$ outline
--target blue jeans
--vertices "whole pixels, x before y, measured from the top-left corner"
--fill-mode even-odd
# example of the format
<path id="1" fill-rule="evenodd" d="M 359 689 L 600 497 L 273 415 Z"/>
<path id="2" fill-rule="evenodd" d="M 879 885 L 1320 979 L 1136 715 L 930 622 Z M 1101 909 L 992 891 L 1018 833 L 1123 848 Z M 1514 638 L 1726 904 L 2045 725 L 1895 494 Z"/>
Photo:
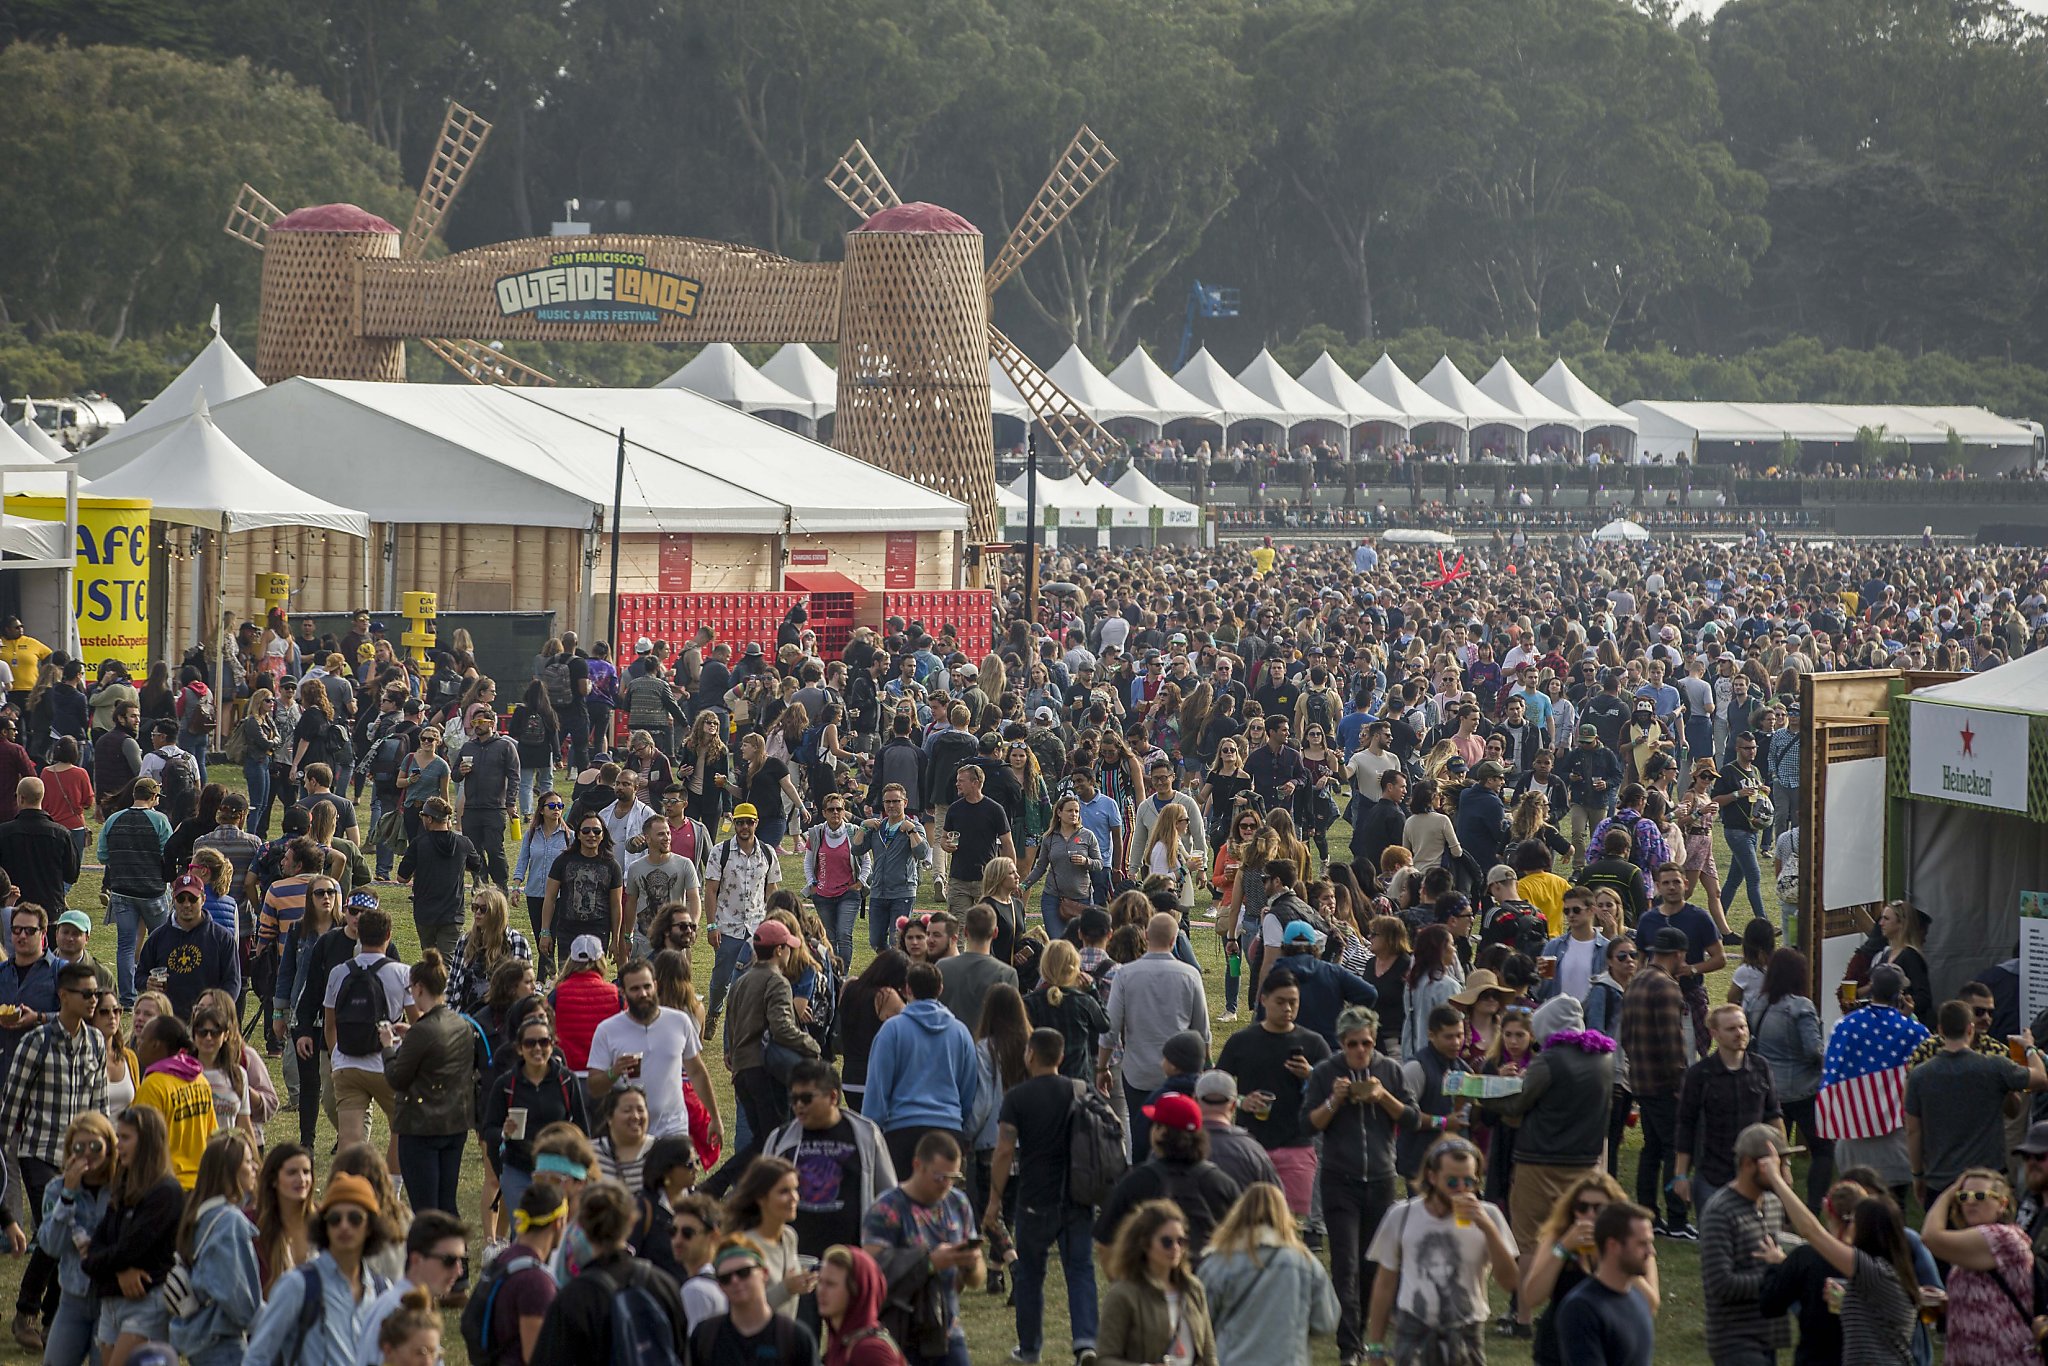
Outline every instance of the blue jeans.
<path id="1" fill-rule="evenodd" d="M 502 1208 L 506 1210 L 516 1210 L 525 1193 L 532 1184 L 534 1177 L 532 1171 L 521 1171 L 513 1167 L 508 1162 L 502 1165 L 499 1175 Z"/>
<path id="2" fill-rule="evenodd" d="M 377 791 L 373 782 L 372 787 L 369 823 L 364 833 L 365 842 L 374 842 L 375 877 L 381 881 L 390 879 L 395 857 L 395 846 L 389 841 L 375 837 L 374 833 L 385 814 L 398 808 L 398 797 L 394 795 L 387 804 L 386 798 Z"/>
<path id="3" fill-rule="evenodd" d="M 438 1209 L 450 1214 L 457 1214 L 457 1184 L 469 1132 L 429 1135 L 397 1135 L 397 1153 L 408 1199 L 415 1210 Z"/>
<path id="4" fill-rule="evenodd" d="M 210 738 L 206 732 L 196 734 L 180 734 L 177 738 L 178 744 L 193 755 L 199 774 L 199 779 L 202 786 L 208 781 L 208 773 Z"/>
<path id="5" fill-rule="evenodd" d="M 751 940 L 744 936 L 722 935 L 715 949 L 714 967 L 709 990 L 709 1013 L 719 1015 L 735 971 L 752 962 Z"/>
<path id="6" fill-rule="evenodd" d="M 153 932 L 163 927 L 169 917 L 165 897 L 143 898 L 109 893 L 108 919 L 117 926 L 117 978 L 119 994 L 125 1007 L 132 1006 L 136 994 L 135 969 L 140 927 Z"/>
<path id="7" fill-rule="evenodd" d="M 1723 827 L 1731 858 L 1730 880 L 1723 891 L 1724 907 L 1732 908 L 1738 891 L 1746 885 L 1754 914 L 1758 918 L 1768 918 L 1763 903 L 1761 889 L 1761 871 L 1758 859 L 1756 832 Z"/>
<path id="8" fill-rule="evenodd" d="M 869 907 L 870 943 L 873 950 L 878 953 L 893 945 L 896 919 L 911 914 L 914 907 L 914 897 L 871 897 Z"/>
<path id="9" fill-rule="evenodd" d="M 815 907 L 842 964 L 850 966 L 852 961 L 853 930 L 860 910 L 861 894 L 857 889 L 835 897 L 814 893 L 812 898 Z"/>
<path id="10" fill-rule="evenodd" d="M 267 826 L 269 800 L 271 789 L 270 769 L 267 760 L 244 760 L 242 770 L 248 790 L 250 818 L 246 827 L 253 833 L 261 833 Z"/>
<path id="11" fill-rule="evenodd" d="M 1096 1277 L 1093 1270 L 1091 1241 L 1092 1219 L 1088 1209 L 1069 1207 L 1062 1210 L 1019 1208 L 1016 1218 L 1015 1237 L 1017 1257 L 1012 1284 L 1016 1311 L 1017 1345 L 1026 1354 L 1039 1353 L 1043 1344 L 1044 1281 L 1051 1250 L 1057 1247 L 1066 1284 L 1068 1311 L 1074 1348 L 1093 1347 L 1098 1325 Z"/>
<path id="12" fill-rule="evenodd" d="M 522 771 L 521 787 L 518 796 L 518 809 L 522 820 L 530 819 L 535 809 L 535 803 L 553 788 L 552 764 L 543 764 Z"/>
<path id="13" fill-rule="evenodd" d="M 907 1366 L 973 1366 L 962 1326 L 956 1320 L 949 1338 L 947 1351 L 937 1355 L 924 1355 L 906 1349 L 902 1354 Z"/>
<path id="14" fill-rule="evenodd" d="M 1061 917 L 1058 909 L 1060 897 L 1048 880 L 1041 893 L 1041 914 L 1048 940 L 1057 940 L 1063 937 L 1066 923 Z"/>
<path id="15" fill-rule="evenodd" d="M 43 1360 L 49 1366 L 79 1366 L 89 1360 L 97 1362 L 99 1358 L 93 1341 L 97 1319 L 97 1307 L 94 1297 L 66 1293 L 61 1296 L 57 1313 L 46 1332 L 46 1345 Z"/>

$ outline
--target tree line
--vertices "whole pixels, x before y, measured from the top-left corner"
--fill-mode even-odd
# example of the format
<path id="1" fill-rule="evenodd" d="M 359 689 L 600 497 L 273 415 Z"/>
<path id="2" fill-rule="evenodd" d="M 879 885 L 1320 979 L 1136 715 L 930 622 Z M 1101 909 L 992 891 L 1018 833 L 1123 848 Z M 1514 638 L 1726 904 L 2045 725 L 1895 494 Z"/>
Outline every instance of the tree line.
<path id="1" fill-rule="evenodd" d="M 249 252 L 218 232 L 236 185 L 247 179 L 284 207 L 348 198 L 401 221 L 451 97 L 498 125 L 446 231 L 453 248 L 545 232 L 571 197 L 598 226 L 746 241 L 801 259 L 835 258 L 852 217 L 821 181 L 847 143 L 861 137 L 903 195 L 948 204 L 1001 240 L 1077 124 L 1088 121 L 1121 157 L 1118 169 L 996 299 L 998 321 L 1047 359 L 1073 341 L 1104 362 L 1143 342 L 1171 361 L 1191 280 L 1238 286 L 1243 316 L 1204 323 L 1201 336 L 1234 366 L 1261 345 L 1362 355 L 1421 346 L 1573 359 L 1604 392 L 1647 377 L 1711 397 L 1775 396 L 1795 371 L 1819 387 L 1783 396 L 2033 397 L 2047 356 L 2048 31 L 2009 0 L 1729 0 L 1710 20 L 1676 20 L 1666 0 L 952 0 L 102 0 L 0 2 L 0 151 L 15 191 L 0 200 L 0 383 L 87 367 L 89 383 L 143 382 L 147 365 L 116 360 L 132 343 L 174 362 L 216 299 L 238 330 L 253 327 L 257 272 Z M 564 358 L 579 375 L 621 381 L 674 358 L 629 347 Z"/>

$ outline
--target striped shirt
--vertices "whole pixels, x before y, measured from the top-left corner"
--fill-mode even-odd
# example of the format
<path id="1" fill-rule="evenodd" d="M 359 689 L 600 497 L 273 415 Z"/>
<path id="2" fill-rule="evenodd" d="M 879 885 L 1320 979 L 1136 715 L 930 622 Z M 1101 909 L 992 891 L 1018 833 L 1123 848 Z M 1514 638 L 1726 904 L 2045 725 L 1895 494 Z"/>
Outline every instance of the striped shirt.
<path id="1" fill-rule="evenodd" d="M 18 1156 L 34 1158 L 54 1166 L 63 1166 L 63 1141 L 68 1125 L 80 1112 L 97 1108 L 104 1098 L 107 1079 L 105 1035 L 83 1022 L 75 1035 L 67 1034 L 60 1020 L 53 1019 L 23 1036 L 0 1092 L 0 1141 Z"/>
<path id="2" fill-rule="evenodd" d="M 1774 1194 L 1766 1193 L 1754 1204 L 1732 1184 L 1717 1191 L 1699 1220 L 1699 1250 L 1705 1314 L 1704 1327 L 1709 1359 L 1719 1361 L 1737 1353 L 1770 1353 L 1790 1346 L 1789 1320 L 1783 1315 L 1769 1319 L 1761 1313 L 1761 1289 L 1767 1266 L 1758 1255 L 1766 1240 L 1776 1240 L 1784 1227 L 1783 1210 Z"/>

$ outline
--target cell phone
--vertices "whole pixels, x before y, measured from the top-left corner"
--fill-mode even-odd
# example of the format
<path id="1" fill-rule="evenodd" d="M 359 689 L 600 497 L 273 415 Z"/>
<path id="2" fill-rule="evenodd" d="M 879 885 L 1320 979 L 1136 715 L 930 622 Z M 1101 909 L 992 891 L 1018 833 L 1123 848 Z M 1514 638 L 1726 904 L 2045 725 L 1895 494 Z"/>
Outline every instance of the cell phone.
<path id="1" fill-rule="evenodd" d="M 985 1238 L 981 1236 L 977 1236 L 962 1241 L 960 1246 L 967 1249 L 980 1250 L 985 1246 Z"/>

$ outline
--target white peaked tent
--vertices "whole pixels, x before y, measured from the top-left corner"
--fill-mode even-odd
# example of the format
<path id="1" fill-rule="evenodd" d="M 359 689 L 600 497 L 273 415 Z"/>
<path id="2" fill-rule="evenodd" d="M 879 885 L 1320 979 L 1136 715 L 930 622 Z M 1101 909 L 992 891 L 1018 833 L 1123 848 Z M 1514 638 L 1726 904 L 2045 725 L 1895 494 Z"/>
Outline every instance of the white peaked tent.
<path id="1" fill-rule="evenodd" d="M 1230 426 L 1247 421 L 1264 422 L 1285 429 L 1288 416 L 1275 405 L 1253 393 L 1226 371 L 1204 347 L 1196 353 L 1174 377 L 1178 385 L 1214 410 L 1227 441 Z"/>
<path id="2" fill-rule="evenodd" d="M 1033 414 L 1017 388 L 993 357 L 989 360 L 989 371 L 992 411 L 994 415 L 1011 417 L 1022 421 L 1029 425 L 1033 420 Z"/>
<path id="3" fill-rule="evenodd" d="M 1042 471 L 1038 476 L 1036 491 L 1041 519 L 1049 508 L 1057 512 L 1056 526 L 1063 528 L 1143 527 L 1150 521 L 1144 509 L 1099 480 L 1083 481 L 1077 477 L 1053 477 Z M 1007 488 L 1018 500 L 1020 518 L 1028 476 L 1020 475 Z M 1102 521 L 1101 512 L 1106 509 L 1110 515 L 1107 524 Z"/>
<path id="4" fill-rule="evenodd" d="M 143 453 L 93 484 L 94 496 L 109 498 L 145 498 L 152 501 L 151 519 L 224 533 L 293 526 L 318 528 L 368 539 L 369 521 L 365 514 L 336 506 L 285 481 L 261 465 L 214 424 L 203 392 L 196 395 L 186 420 Z"/>
<path id="5" fill-rule="evenodd" d="M 262 389 L 264 384 L 221 336 L 219 307 L 215 306 L 210 325 L 212 336 L 206 345 L 164 389 L 124 423 L 102 445 L 109 449 L 120 447 L 129 453 L 125 460 L 154 444 L 176 426 L 191 416 L 196 398 L 203 393 L 211 403 L 222 403 Z"/>
<path id="6" fill-rule="evenodd" d="M 1404 415 L 1409 432 L 1426 425 L 1439 424 L 1456 428 L 1462 435 L 1469 427 L 1465 416 L 1455 408 L 1436 399 L 1424 391 L 1402 371 L 1389 354 L 1385 354 L 1357 381 L 1368 393 Z"/>
<path id="7" fill-rule="evenodd" d="M 1048 375 L 1080 408 L 1099 423 L 1128 417 L 1156 425 L 1159 420 L 1147 405 L 1122 389 L 1100 371 L 1074 343 L 1048 371 Z"/>
<path id="8" fill-rule="evenodd" d="M 25 419 L 13 427 L 0 425 L 0 465 L 24 466 L 28 465 L 47 466 L 69 461 L 71 457 L 44 435 L 43 441 L 56 455 L 49 455 L 37 443 L 21 434 L 20 428 L 24 423 L 40 437 L 44 434 Z M 62 471 L 53 468 L 45 472 L 40 469 L 8 474 L 5 479 L 5 492 L 12 494 L 63 495 L 67 482 Z M 81 493 L 89 487 L 89 482 L 81 478 L 78 482 Z M 56 523 L 29 523 L 33 526 L 56 526 Z M 17 554 L 11 546 L 0 546 Z"/>
<path id="9" fill-rule="evenodd" d="M 1163 490 L 1134 466 L 1111 486 L 1116 493 L 1147 510 L 1148 520 L 1154 521 L 1155 529 L 1177 529 L 1192 530 L 1199 526 L 1201 518 L 1198 506 Z"/>
<path id="10" fill-rule="evenodd" d="M 1536 389 L 1502 355 L 1476 386 L 1480 392 L 1528 421 L 1532 430 L 1540 426 L 1560 426 L 1575 431 L 1582 430 L 1578 417 Z"/>
<path id="11" fill-rule="evenodd" d="M 1319 397 L 1288 374 L 1267 349 L 1263 349 L 1237 377 L 1243 386 L 1284 413 L 1290 426 L 1311 421 L 1326 422 L 1337 427 L 1348 438 L 1348 427 L 1342 409 Z"/>
<path id="12" fill-rule="evenodd" d="M 789 410 L 814 422 L 836 410 L 837 373 L 804 343 L 788 343 L 759 368 L 759 373 L 799 399 L 802 406 Z"/>
<path id="13" fill-rule="evenodd" d="M 1362 425 L 1376 423 L 1394 427 L 1406 432 L 1411 420 L 1393 405 L 1377 397 L 1348 375 L 1326 350 L 1298 377 L 1302 387 L 1343 412 L 1346 420 L 1345 452 L 1349 455 L 1352 430 Z"/>
<path id="14" fill-rule="evenodd" d="M 1497 425 L 1521 434 L 1525 445 L 1529 422 L 1504 405 L 1487 396 L 1471 383 L 1445 355 L 1418 384 L 1425 393 L 1458 411 L 1466 420 L 1468 433 L 1489 425 Z M 1467 449 L 1470 454 L 1470 440 L 1468 434 Z"/>
<path id="15" fill-rule="evenodd" d="M 1109 375 L 1110 380 L 1135 400 L 1146 405 L 1153 418 L 1161 427 L 1176 420 L 1191 419 L 1214 421 L 1217 416 L 1216 409 L 1182 387 L 1139 346 Z"/>
<path id="16" fill-rule="evenodd" d="M 59 463 L 72 459 L 71 455 L 33 421 L 33 405 L 30 403 L 28 412 L 14 424 L 11 430 L 34 455 L 52 463 Z M 18 455 L 10 455 L 8 459 L 19 459 Z"/>
<path id="17" fill-rule="evenodd" d="M 1596 531 L 1593 538 L 1596 542 L 1645 542 L 1650 540 L 1650 533 L 1638 523 L 1625 518 L 1619 518 L 1605 524 Z"/>
<path id="18" fill-rule="evenodd" d="M 706 345 L 696 356 L 654 387 L 686 389 L 745 412 L 771 410 L 804 413 L 808 407 L 804 400 L 752 367 L 731 343 L 717 342 Z"/>
<path id="19" fill-rule="evenodd" d="M 1620 448 L 1627 455 L 1634 455 L 1639 424 L 1635 416 L 1610 403 L 1584 383 L 1561 357 L 1532 385 L 1538 392 L 1574 416 L 1582 434 L 1609 428 L 1621 435 Z"/>

